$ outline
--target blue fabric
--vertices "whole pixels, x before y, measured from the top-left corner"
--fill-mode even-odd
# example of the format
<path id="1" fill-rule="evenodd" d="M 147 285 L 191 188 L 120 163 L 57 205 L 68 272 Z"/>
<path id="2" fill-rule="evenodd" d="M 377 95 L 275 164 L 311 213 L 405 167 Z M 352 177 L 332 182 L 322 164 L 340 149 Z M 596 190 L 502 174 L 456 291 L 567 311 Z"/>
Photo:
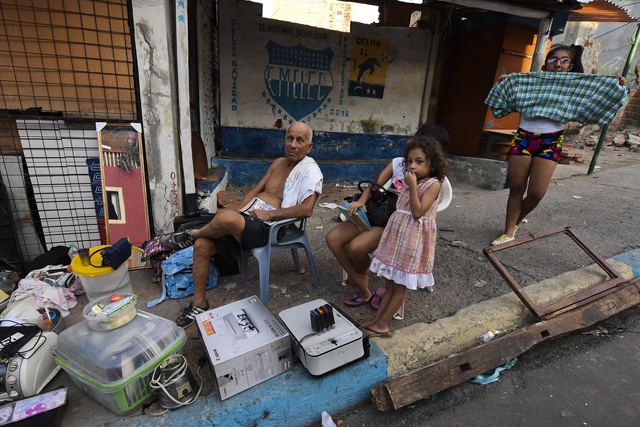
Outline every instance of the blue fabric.
<path id="1" fill-rule="evenodd" d="M 498 381 L 501 371 L 509 369 L 514 366 L 518 359 L 517 357 L 502 365 L 492 369 L 469 380 L 469 381 L 474 383 L 483 385 Z"/>
<path id="2" fill-rule="evenodd" d="M 194 294 L 193 269 L 192 271 L 193 257 L 193 246 L 174 253 L 162 263 L 162 278 L 163 292 L 160 298 L 147 303 L 147 308 L 153 307 L 167 298 L 182 298 Z M 217 286 L 217 281 L 219 276 L 219 272 L 215 264 L 213 257 L 209 258 L 210 269 L 206 289 L 208 290 Z"/>
<path id="3" fill-rule="evenodd" d="M 627 103 L 628 88 L 618 84 L 618 77 L 566 72 L 530 72 L 509 74 L 503 81 L 494 85 L 485 101 L 496 118 L 501 118 L 513 112 L 518 112 L 524 117 L 532 118 L 541 117 L 562 123 L 574 121 L 584 124 L 608 124 L 615 116 L 619 108 Z"/>

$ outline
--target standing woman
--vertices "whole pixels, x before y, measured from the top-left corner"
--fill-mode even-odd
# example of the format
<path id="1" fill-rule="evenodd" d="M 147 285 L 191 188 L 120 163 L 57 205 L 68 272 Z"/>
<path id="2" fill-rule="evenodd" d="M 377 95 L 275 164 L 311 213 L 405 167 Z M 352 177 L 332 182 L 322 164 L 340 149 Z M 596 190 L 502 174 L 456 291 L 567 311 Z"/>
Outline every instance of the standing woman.
<path id="1" fill-rule="evenodd" d="M 507 205 L 504 233 L 493 241 L 491 245 L 498 245 L 514 240 L 518 225 L 528 214 L 534 210 L 545 195 L 557 164 L 560 158 L 564 136 L 564 123 L 541 117 L 526 117 L 522 115 L 519 127 L 511 143 L 508 160 L 508 177 L 510 189 Z M 575 45 L 559 45 L 551 49 L 546 57 L 542 70 L 546 72 L 569 72 L 584 73 L 581 61 L 583 47 Z M 624 78 L 619 76 L 619 84 L 624 86 Z M 505 79 L 507 75 L 500 75 L 499 82 Z"/>

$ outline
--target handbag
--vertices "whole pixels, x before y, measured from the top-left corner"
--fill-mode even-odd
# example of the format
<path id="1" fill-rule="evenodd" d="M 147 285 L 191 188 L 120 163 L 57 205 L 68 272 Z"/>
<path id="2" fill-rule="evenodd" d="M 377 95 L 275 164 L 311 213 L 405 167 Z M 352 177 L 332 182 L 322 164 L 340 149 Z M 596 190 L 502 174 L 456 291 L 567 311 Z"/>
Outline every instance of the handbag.
<path id="1" fill-rule="evenodd" d="M 374 181 L 369 181 L 365 180 L 358 183 L 358 188 L 360 192 L 353 196 L 352 201 L 356 201 L 359 200 L 364 190 L 363 184 L 369 184 L 371 187 L 371 197 L 365 204 L 367 217 L 371 225 L 376 226 L 385 226 L 394 211 L 396 210 L 397 194 L 387 190 Z"/>
<path id="2" fill-rule="evenodd" d="M 89 255 L 89 262 L 92 267 L 111 267 L 116 270 L 132 255 L 132 245 L 128 238 L 129 237 L 123 237 L 111 246 L 97 250 Z M 96 253 L 100 253 L 102 258 L 102 263 L 100 266 L 92 264 L 91 259 Z"/>

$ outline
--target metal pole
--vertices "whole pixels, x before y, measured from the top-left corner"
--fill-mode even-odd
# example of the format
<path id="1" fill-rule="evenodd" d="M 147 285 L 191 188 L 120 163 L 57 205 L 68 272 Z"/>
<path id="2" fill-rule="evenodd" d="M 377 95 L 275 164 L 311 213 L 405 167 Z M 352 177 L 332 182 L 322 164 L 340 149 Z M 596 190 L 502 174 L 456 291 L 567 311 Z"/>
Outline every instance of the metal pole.
<path id="1" fill-rule="evenodd" d="M 550 31 L 553 20 L 553 14 L 548 17 L 540 20 L 538 30 L 538 34 L 537 38 L 531 66 L 529 71 L 536 72 L 541 70 L 543 63 L 547 45 L 549 38 Z"/>
<path id="2" fill-rule="evenodd" d="M 609 122 L 603 126 L 603 127 L 591 161 L 589 167 L 587 174 L 590 175 L 594 170 L 606 135 L 609 127 Z M 623 70 L 621 75 L 626 77 L 628 73 L 640 40 L 640 22 L 636 29 L 632 46 L 630 50 Z"/>

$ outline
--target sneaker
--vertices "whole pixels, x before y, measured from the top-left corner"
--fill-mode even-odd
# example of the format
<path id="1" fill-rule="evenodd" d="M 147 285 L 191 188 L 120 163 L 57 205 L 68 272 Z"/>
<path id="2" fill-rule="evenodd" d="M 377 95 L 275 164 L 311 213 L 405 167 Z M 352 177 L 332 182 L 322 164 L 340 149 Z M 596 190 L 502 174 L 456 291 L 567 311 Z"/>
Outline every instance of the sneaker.
<path id="1" fill-rule="evenodd" d="M 515 235 L 518 229 L 518 225 L 514 225 L 514 232 L 513 237 L 509 237 L 504 234 L 503 234 L 496 239 L 492 242 L 492 246 L 496 246 L 502 244 L 507 243 L 514 240 L 515 239 Z"/>
<path id="2" fill-rule="evenodd" d="M 510 242 L 516 239 L 514 238 L 516 237 L 509 237 L 504 234 L 501 235 L 490 244 L 493 246 L 495 246 Z"/>
<path id="3" fill-rule="evenodd" d="M 162 236 L 160 240 L 160 244 L 167 249 L 172 250 L 179 250 L 184 249 L 193 245 L 195 240 L 193 238 L 188 232 L 184 231 L 184 232 L 173 233 L 167 234 Z"/>
<path id="4" fill-rule="evenodd" d="M 177 326 L 184 328 L 187 328 L 195 322 L 195 317 L 200 314 L 211 309 L 207 300 L 204 307 L 193 306 L 193 303 L 190 303 L 182 312 L 176 321 Z"/>

